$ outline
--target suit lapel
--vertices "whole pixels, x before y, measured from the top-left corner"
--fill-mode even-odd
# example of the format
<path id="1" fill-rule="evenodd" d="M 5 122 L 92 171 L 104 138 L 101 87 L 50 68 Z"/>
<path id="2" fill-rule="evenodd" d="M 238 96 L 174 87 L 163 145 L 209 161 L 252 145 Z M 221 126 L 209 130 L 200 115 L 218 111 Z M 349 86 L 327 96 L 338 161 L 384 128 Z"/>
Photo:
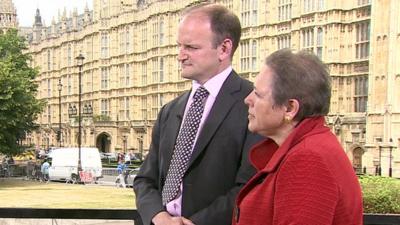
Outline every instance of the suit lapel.
<path id="1" fill-rule="evenodd" d="M 176 104 L 177 105 L 172 106 L 171 109 L 169 116 L 166 121 L 169 121 L 165 123 L 164 122 L 164 126 L 163 130 L 165 131 L 164 144 L 165 149 L 162 151 L 165 155 L 166 163 L 171 161 L 174 148 L 175 144 L 179 131 L 183 118 L 185 108 L 188 98 L 190 94 L 190 91 L 188 91 L 179 98 Z M 164 171 L 168 171 L 169 163 L 168 164 L 164 164 L 165 166 Z"/>
<path id="2" fill-rule="evenodd" d="M 206 120 L 199 136 L 196 142 L 191 158 L 189 162 L 189 167 L 197 158 L 212 138 L 220 125 L 224 119 L 230 111 L 232 107 L 238 100 L 238 99 L 234 97 L 234 93 L 240 91 L 241 85 L 240 79 L 234 71 L 228 77 L 221 88 L 217 97 L 208 116 Z"/>

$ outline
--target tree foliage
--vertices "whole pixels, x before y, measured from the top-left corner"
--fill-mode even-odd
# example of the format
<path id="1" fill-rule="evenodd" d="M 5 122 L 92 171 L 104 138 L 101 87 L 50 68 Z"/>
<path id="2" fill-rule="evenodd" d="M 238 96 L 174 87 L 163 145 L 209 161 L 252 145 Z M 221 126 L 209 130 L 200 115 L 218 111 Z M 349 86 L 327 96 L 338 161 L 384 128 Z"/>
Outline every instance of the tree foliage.
<path id="1" fill-rule="evenodd" d="M 28 54 L 23 53 L 23 50 L 27 48 L 23 38 L 18 35 L 16 30 L 10 30 L 0 36 L 0 153 L 13 155 L 21 151 L 21 147 L 18 143 L 25 135 L 25 133 L 31 131 L 37 127 L 35 121 L 42 110 L 44 105 L 43 101 L 36 99 L 38 85 L 33 81 L 39 72 L 35 69 L 29 67 L 28 63 L 31 58 Z"/>

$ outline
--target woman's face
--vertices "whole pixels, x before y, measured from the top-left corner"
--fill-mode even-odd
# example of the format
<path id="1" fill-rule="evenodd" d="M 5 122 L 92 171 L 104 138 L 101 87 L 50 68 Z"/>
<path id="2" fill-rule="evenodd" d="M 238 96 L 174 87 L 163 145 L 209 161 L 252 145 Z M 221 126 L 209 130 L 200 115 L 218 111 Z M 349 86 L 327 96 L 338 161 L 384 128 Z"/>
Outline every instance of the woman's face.
<path id="1" fill-rule="evenodd" d="M 273 139 L 280 135 L 281 129 L 284 125 L 284 118 L 286 110 L 286 106 L 275 106 L 272 97 L 272 93 L 273 73 L 271 69 L 265 64 L 256 78 L 254 85 L 254 90 L 246 97 L 245 102 L 249 107 L 249 123 L 248 127 L 250 131 Z"/>

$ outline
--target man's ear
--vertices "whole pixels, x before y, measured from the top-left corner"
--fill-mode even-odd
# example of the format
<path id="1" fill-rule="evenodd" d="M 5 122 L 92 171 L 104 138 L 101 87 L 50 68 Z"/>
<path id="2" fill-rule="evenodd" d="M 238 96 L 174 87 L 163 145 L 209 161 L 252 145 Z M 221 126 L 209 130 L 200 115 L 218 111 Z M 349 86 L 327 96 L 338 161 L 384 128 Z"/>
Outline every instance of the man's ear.
<path id="1" fill-rule="evenodd" d="M 293 120 L 296 116 L 299 111 L 299 109 L 300 105 L 298 100 L 296 99 L 289 99 L 288 103 L 286 107 L 286 111 L 285 116 L 286 117 L 291 120 Z"/>
<path id="2" fill-rule="evenodd" d="M 224 41 L 218 46 L 219 58 L 221 61 L 225 60 L 227 58 L 231 58 L 231 54 L 233 46 L 233 44 L 231 40 L 229 39 L 224 39 Z"/>

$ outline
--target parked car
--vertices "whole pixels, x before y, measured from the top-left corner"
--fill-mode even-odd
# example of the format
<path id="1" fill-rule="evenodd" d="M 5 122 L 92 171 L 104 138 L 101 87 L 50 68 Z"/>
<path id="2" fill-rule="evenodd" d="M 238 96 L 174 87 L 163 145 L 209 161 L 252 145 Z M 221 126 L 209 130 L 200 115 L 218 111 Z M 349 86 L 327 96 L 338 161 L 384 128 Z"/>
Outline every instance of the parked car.
<path id="1" fill-rule="evenodd" d="M 127 169 L 128 176 L 127 177 L 126 182 L 126 186 L 128 187 L 132 187 L 133 185 L 134 178 L 135 178 L 140 168 L 137 168 L 133 169 Z M 120 181 L 118 180 L 120 179 L 116 179 L 115 183 L 117 187 L 118 186 L 119 186 Z"/>
<path id="2" fill-rule="evenodd" d="M 100 156 L 101 160 L 108 160 L 109 162 L 113 161 L 117 161 L 118 158 L 117 153 L 113 152 L 100 152 Z"/>
<path id="3" fill-rule="evenodd" d="M 126 154 L 125 157 L 125 163 L 130 164 L 141 162 L 142 160 L 139 158 L 137 153 L 132 153 L 134 154 Z"/>

